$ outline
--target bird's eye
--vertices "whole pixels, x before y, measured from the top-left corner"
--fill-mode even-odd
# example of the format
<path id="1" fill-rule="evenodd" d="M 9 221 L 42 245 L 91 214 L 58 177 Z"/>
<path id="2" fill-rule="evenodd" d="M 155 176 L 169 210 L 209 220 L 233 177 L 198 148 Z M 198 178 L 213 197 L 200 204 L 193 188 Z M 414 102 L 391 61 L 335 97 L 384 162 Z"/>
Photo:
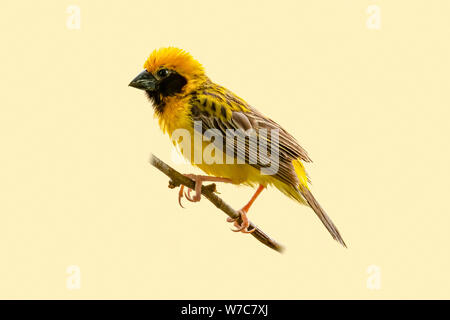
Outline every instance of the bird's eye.
<path id="1" fill-rule="evenodd" d="M 157 73 L 157 75 L 161 78 L 166 77 L 169 73 L 168 69 L 160 69 Z"/>

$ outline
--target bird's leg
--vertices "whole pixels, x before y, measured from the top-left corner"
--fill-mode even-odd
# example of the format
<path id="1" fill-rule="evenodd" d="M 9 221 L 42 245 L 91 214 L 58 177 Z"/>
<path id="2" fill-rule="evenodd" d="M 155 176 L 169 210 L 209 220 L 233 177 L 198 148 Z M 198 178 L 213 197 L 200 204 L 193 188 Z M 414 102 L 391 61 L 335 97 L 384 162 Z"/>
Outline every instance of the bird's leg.
<path id="1" fill-rule="evenodd" d="M 238 212 L 240 215 L 242 222 L 241 226 L 236 220 L 237 219 L 227 218 L 228 223 L 229 222 L 234 222 L 234 226 L 238 229 L 232 229 L 232 231 L 236 232 L 251 233 L 256 229 L 248 230 L 249 225 L 249 221 L 247 217 L 247 215 L 248 211 L 256 199 L 263 190 L 266 187 L 260 184 L 254 195 L 251 198 L 247 204 L 241 209 Z"/>
<path id="2" fill-rule="evenodd" d="M 181 203 L 181 199 L 184 195 L 186 199 L 192 202 L 196 202 L 200 201 L 201 197 L 201 193 L 202 183 L 206 181 L 209 182 L 221 182 L 232 183 L 231 179 L 211 176 L 198 175 L 190 174 L 185 174 L 185 176 L 195 181 L 195 195 L 191 197 L 191 193 L 192 189 L 188 188 L 188 191 L 183 193 L 184 189 L 184 185 L 181 185 L 180 188 L 178 196 L 178 200 L 179 204 L 183 207 Z"/>

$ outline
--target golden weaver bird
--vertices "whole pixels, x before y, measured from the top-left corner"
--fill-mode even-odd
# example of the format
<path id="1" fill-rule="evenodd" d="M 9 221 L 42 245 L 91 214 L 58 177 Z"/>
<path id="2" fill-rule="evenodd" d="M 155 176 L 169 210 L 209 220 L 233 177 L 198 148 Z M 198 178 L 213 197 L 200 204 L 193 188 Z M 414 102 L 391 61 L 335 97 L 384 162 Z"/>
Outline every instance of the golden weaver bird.
<path id="1" fill-rule="evenodd" d="M 171 137 L 176 129 L 184 129 L 191 133 L 191 155 L 203 151 L 208 144 L 203 140 L 201 146 L 203 150 L 196 150 L 194 140 L 194 122 L 201 121 L 202 127 L 201 134 L 208 129 L 216 129 L 223 133 L 224 138 L 227 129 L 254 130 L 257 136 L 261 137 L 262 128 L 267 131 L 278 130 L 278 170 L 272 174 L 262 174 L 263 165 L 259 163 L 240 162 L 228 163 L 218 163 L 194 162 L 191 156 L 188 160 L 208 175 L 186 175 L 195 181 L 195 195 L 191 196 L 191 189 L 184 193 L 186 199 L 193 202 L 199 201 L 201 196 L 201 186 L 204 181 L 226 182 L 238 185 L 259 186 L 248 203 L 240 211 L 242 224 L 228 218 L 227 222 L 233 222 L 237 229 L 233 230 L 250 234 L 247 212 L 260 193 L 269 185 L 273 186 L 289 197 L 300 203 L 311 207 L 336 241 L 346 246 L 338 230 L 311 192 L 308 185 L 309 180 L 302 162 L 312 162 L 307 153 L 291 135 L 279 125 L 259 112 L 245 101 L 227 89 L 211 81 L 207 76 L 202 65 L 186 51 L 173 47 L 155 49 L 144 63 L 144 70 L 128 85 L 145 91 L 154 108 L 161 129 Z M 233 156 L 236 158 L 243 154 L 248 161 L 249 144 L 232 144 Z M 184 187 L 180 186 L 178 198 L 180 205 Z M 262 137 L 269 141 L 271 137 Z M 173 140 L 174 145 L 179 143 Z M 225 156 L 228 149 L 222 154 Z M 222 146 L 230 142 L 226 141 Z"/>

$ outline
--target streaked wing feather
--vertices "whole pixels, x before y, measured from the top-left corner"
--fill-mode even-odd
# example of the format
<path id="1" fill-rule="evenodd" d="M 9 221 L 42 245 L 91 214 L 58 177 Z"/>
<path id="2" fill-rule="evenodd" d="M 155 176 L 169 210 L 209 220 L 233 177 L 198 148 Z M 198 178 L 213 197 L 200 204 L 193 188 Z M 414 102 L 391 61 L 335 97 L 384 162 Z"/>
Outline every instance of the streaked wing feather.
<path id="1" fill-rule="evenodd" d="M 274 152 L 271 149 L 271 130 L 277 129 L 279 136 L 279 153 L 277 166 L 278 170 L 272 173 L 274 177 L 290 185 L 298 186 L 298 179 L 291 162 L 296 159 L 300 159 L 306 162 L 310 162 L 311 160 L 306 152 L 290 134 L 274 121 L 267 118 L 253 108 L 246 106 L 246 111 L 232 111 L 231 116 L 227 118 L 213 114 L 210 112 L 201 112 L 191 116 L 194 121 L 201 121 L 203 132 L 209 129 L 219 129 L 224 139 L 221 144 L 217 143 L 216 147 L 225 146 L 224 152 L 230 151 L 229 154 L 242 161 L 251 165 L 257 169 L 267 168 L 269 167 L 264 165 L 270 163 L 270 153 L 267 155 L 261 154 L 250 148 L 248 142 L 244 145 L 235 143 L 234 139 L 225 139 L 229 128 L 233 131 L 235 136 L 242 137 L 244 133 L 253 130 L 257 137 L 262 138 L 259 133 L 261 129 L 266 129 L 267 145 L 268 152 Z M 196 99 L 191 102 L 198 108 L 202 108 Z M 224 96 L 227 100 L 234 96 L 228 93 Z M 249 159 L 257 159 L 257 163 L 250 163 Z M 220 105 L 220 101 L 215 101 L 216 105 Z M 235 98 L 232 102 L 241 101 Z M 208 99 L 215 99 L 211 95 Z"/>

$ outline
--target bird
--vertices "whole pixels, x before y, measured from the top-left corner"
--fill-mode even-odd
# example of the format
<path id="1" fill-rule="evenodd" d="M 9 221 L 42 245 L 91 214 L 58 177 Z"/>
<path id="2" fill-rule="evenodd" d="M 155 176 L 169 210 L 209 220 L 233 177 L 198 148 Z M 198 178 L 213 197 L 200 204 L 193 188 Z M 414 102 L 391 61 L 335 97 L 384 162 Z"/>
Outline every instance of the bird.
<path id="1" fill-rule="evenodd" d="M 329 232 L 334 240 L 347 247 L 337 228 L 310 190 L 310 179 L 306 172 L 304 164 L 312 161 L 305 149 L 301 147 L 296 139 L 276 122 L 270 119 L 233 92 L 214 82 L 207 76 L 204 67 L 189 52 L 176 47 L 170 46 L 153 50 L 144 63 L 143 69 L 128 85 L 144 91 L 153 107 L 155 116 L 161 130 L 172 138 L 172 142 L 176 146 L 181 144 L 180 139 L 173 139 L 174 135 L 181 130 L 189 134 L 190 143 L 183 154 L 192 164 L 203 171 L 206 175 L 185 174 L 195 182 L 195 190 L 187 189 L 181 184 L 178 194 L 179 205 L 183 197 L 192 202 L 200 202 L 202 182 L 220 182 L 253 187 L 256 191 L 247 203 L 238 211 L 240 219 L 226 219 L 235 225 L 235 232 L 252 233 L 254 229 L 249 230 L 248 211 L 262 191 L 269 187 L 273 187 L 295 201 L 312 209 Z M 251 132 L 254 136 L 267 144 L 277 142 L 278 149 L 263 155 L 250 148 L 249 142 L 239 144 L 233 139 L 225 139 L 228 132 L 241 132 L 233 137 L 242 137 L 242 132 Z M 205 136 L 209 129 L 222 134 L 214 137 L 215 159 L 224 159 L 228 156 L 232 161 L 194 161 L 196 156 L 206 150 L 213 139 Z M 262 172 L 268 168 L 267 162 L 276 153 L 276 170 Z M 197 145 L 195 139 L 196 135 L 204 138 Z M 256 161 L 248 161 L 252 154 L 256 157 Z M 276 138 L 269 133 L 277 133 Z M 196 122 L 202 126 L 196 127 Z"/>

